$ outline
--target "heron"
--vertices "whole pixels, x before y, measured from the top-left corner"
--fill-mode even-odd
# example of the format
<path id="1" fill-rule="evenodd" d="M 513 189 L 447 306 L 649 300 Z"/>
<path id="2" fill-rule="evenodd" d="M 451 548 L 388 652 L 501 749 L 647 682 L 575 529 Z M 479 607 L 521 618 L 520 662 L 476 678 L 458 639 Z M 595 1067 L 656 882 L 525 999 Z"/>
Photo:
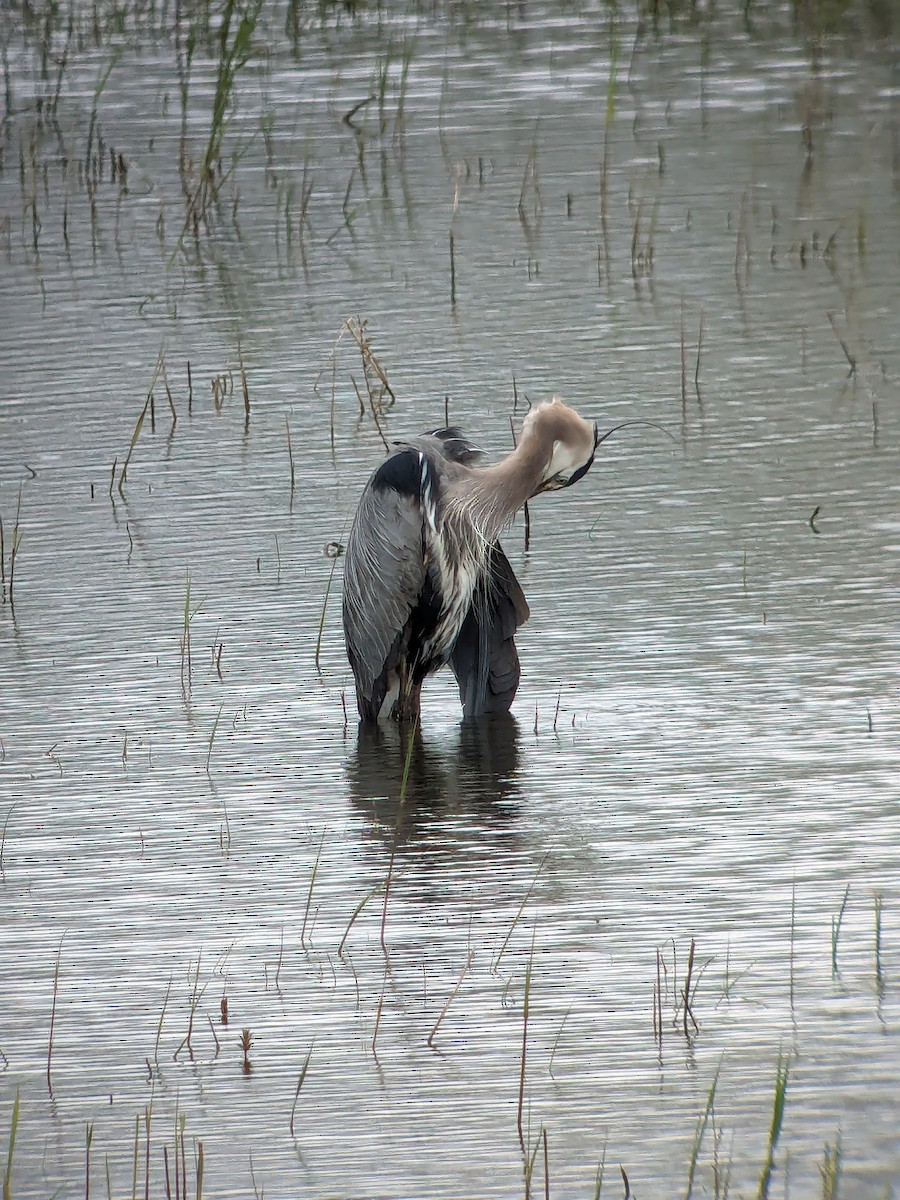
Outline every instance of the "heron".
<path id="1" fill-rule="evenodd" d="M 455 427 L 441 428 L 396 443 L 366 484 L 347 540 L 344 562 L 343 621 L 348 656 L 354 677 L 360 721 L 418 721 L 423 680 L 448 663 L 457 680 L 464 719 L 509 711 L 521 676 L 514 634 L 529 615 L 528 603 L 497 538 L 516 512 L 536 495 L 572 486 L 590 470 L 600 438 L 597 426 L 555 397 L 528 410 L 515 449 L 495 465 L 478 465 L 482 451 Z"/>

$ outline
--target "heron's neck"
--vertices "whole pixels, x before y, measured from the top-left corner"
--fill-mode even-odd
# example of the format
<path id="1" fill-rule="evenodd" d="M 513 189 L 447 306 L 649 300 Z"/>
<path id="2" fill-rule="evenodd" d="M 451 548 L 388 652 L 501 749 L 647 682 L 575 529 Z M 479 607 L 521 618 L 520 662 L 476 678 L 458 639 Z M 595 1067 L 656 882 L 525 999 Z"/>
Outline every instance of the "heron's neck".
<path id="1" fill-rule="evenodd" d="M 477 501 L 474 511 L 479 528 L 489 542 L 494 541 L 507 523 L 533 494 L 543 478 L 550 456 L 550 449 L 542 438 L 531 433 L 526 433 L 512 452 L 497 464 L 474 469 L 472 473 Z"/>

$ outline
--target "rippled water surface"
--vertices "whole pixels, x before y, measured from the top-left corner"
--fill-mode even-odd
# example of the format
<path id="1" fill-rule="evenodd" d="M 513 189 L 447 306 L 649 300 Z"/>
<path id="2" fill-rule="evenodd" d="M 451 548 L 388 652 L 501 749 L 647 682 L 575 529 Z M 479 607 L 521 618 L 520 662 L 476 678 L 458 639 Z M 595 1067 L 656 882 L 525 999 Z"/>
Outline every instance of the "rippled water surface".
<path id="1" fill-rule="evenodd" d="M 0 496 L 4 570 L 0 630 L 0 1146 L 13 1196 L 172 1195 L 211 1196 L 468 1197 L 638 1195 L 823 1195 L 837 1165 L 842 1196 L 892 1196 L 900 1191 L 898 671 L 900 520 L 897 48 L 889 11 L 867 4 L 614 10 L 586 4 L 265 6 L 228 88 L 217 73 L 222 15 L 72 4 L 3 10 L 5 109 L 0 166 Z M 495 458 L 506 453 L 529 400 L 558 393 L 604 428 L 635 417 L 665 425 L 617 432 L 577 488 L 537 499 L 503 542 L 531 603 L 514 721 L 462 725 L 451 679 L 427 686 L 419 737 L 357 733 L 339 618 L 340 569 L 324 548 L 344 539 L 363 482 L 383 452 L 349 320 L 361 321 L 397 399 L 379 413 L 388 438 L 454 419 Z M 196 223 L 185 217 L 210 141 L 218 79 L 225 112 L 214 192 Z M 778 1063 L 788 1069 L 784 1118 L 764 1185 Z"/>

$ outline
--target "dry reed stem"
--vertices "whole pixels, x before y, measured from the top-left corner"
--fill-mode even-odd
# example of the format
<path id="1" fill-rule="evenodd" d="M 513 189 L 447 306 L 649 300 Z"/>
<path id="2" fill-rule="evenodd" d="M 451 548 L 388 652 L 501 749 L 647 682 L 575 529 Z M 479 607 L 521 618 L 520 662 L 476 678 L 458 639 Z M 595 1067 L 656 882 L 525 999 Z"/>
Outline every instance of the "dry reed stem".
<path id="1" fill-rule="evenodd" d="M 62 935 L 59 943 L 54 974 L 53 991 L 48 1041 L 46 1079 L 49 1097 L 53 1099 L 53 1093 L 51 1075 L 51 1065 L 58 992 L 58 988 L 62 946 L 68 931 L 65 931 Z"/>
<path id="2" fill-rule="evenodd" d="M 492 973 L 496 973 L 501 959 L 514 932 L 545 864 L 550 855 L 549 850 L 542 858 L 540 862 L 504 940 L 500 950 L 491 966 Z"/>
<path id="3" fill-rule="evenodd" d="M 299 1095 L 306 1077 L 313 1049 L 313 1045 L 311 1045 L 300 1071 L 291 1109 L 289 1125 L 289 1131 L 293 1138 L 295 1131 L 295 1116 Z"/>
<path id="4" fill-rule="evenodd" d="M 353 925 L 365 906 L 377 893 L 383 887 L 383 881 L 379 881 L 364 897 L 355 908 L 345 929 L 344 934 L 338 947 L 337 953 L 339 958 L 343 958 L 343 949 L 348 936 Z"/>
<path id="5" fill-rule="evenodd" d="M 241 382 L 245 417 L 244 426 L 244 430 L 245 434 L 249 432 L 250 422 L 250 399 L 247 375 L 243 359 L 240 340 L 238 337 L 237 344 L 237 352 Z"/>
<path id="6" fill-rule="evenodd" d="M 523 1021 L 519 1087 L 517 1111 L 517 1128 L 521 1150 L 525 1154 L 525 1142 L 523 1130 L 523 1113 L 526 1070 L 527 1040 L 530 999 L 531 979 L 536 931 L 536 925 L 532 932 L 532 940 L 528 963 L 526 969 L 523 1005 Z"/>
<path id="7" fill-rule="evenodd" d="M 307 896 L 306 903 L 302 925 L 300 941 L 301 947 L 305 949 L 305 935 L 311 906 L 312 896 L 317 874 L 321 855 L 324 843 L 326 831 L 323 830 L 313 867 Z"/>
<path id="8" fill-rule="evenodd" d="M 445 1003 L 437 1020 L 431 1030 L 426 1042 L 429 1048 L 433 1048 L 433 1040 L 448 1010 L 459 991 L 464 979 L 470 968 L 474 956 L 474 952 L 470 951 L 465 964 L 450 995 Z"/>
<path id="9" fill-rule="evenodd" d="M 857 365 L 857 359 L 850 349 L 845 337 L 841 332 L 837 324 L 834 312 L 828 311 L 826 315 L 833 332 L 841 347 L 850 368 L 850 374 L 856 373 Z"/>

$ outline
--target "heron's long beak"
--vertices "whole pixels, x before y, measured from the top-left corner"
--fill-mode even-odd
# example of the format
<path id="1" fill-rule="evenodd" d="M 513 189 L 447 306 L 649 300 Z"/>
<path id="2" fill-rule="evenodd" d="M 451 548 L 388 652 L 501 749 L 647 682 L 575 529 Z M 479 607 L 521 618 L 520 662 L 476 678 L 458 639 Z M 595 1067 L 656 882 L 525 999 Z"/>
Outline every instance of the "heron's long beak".
<path id="1" fill-rule="evenodd" d="M 593 452 L 586 463 L 576 471 L 570 477 L 563 486 L 567 487 L 571 486 L 580 480 L 588 471 L 592 465 L 594 460 L 594 454 Z M 595 437 L 594 448 L 595 451 L 600 440 L 599 431 L 596 422 L 594 425 L 594 433 Z"/>

